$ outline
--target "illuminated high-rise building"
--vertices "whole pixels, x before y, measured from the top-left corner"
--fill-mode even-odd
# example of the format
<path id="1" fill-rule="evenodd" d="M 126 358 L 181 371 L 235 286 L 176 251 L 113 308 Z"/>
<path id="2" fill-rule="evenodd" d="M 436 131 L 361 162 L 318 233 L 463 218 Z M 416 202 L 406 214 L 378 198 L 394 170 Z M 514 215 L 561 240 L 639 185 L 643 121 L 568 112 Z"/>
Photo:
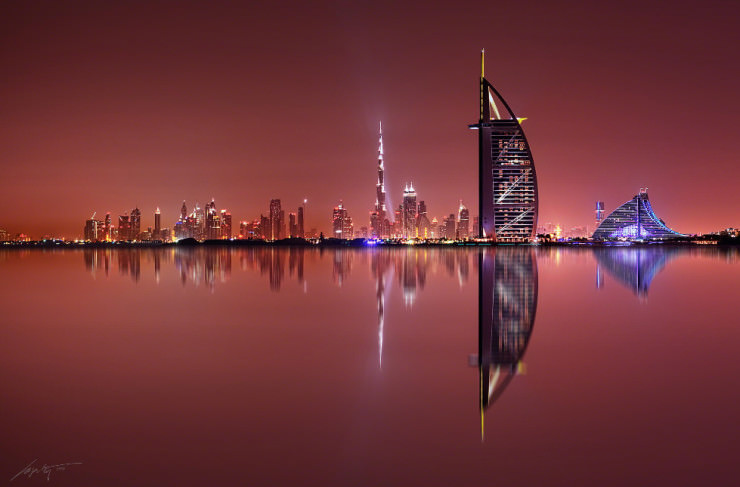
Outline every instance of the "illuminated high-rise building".
<path id="1" fill-rule="evenodd" d="M 418 205 L 417 224 L 416 222 L 417 231 L 417 235 L 421 238 L 431 238 L 431 224 L 429 220 L 427 215 L 427 211 L 425 201 L 420 201 Z"/>
<path id="2" fill-rule="evenodd" d="M 232 237 L 232 216 L 230 212 L 225 209 L 221 209 L 221 234 L 220 238 L 231 239 Z"/>
<path id="3" fill-rule="evenodd" d="M 439 226 L 439 238 L 443 238 L 449 240 L 454 240 L 456 236 L 456 222 L 454 213 L 450 213 L 450 215 L 442 219 L 442 222 Z"/>
<path id="4" fill-rule="evenodd" d="M 458 212 L 457 237 L 459 239 L 465 239 L 469 238 L 469 211 L 463 204 L 461 199 Z"/>
<path id="5" fill-rule="evenodd" d="M 341 202 L 338 206 L 334 208 L 333 213 L 332 225 L 334 238 L 345 239 L 349 239 L 353 238 L 353 225 L 351 217 L 350 218 L 347 211 Z"/>
<path id="6" fill-rule="evenodd" d="M 181 207 L 180 217 L 176 223 L 175 221 L 174 228 L 175 238 L 179 240 L 180 239 L 191 237 L 188 222 L 188 218 L 186 202 L 184 200 Z"/>
<path id="7" fill-rule="evenodd" d="M 456 220 L 455 215 L 451 213 L 445 220 L 445 238 L 453 241 L 456 237 Z"/>
<path id="8" fill-rule="evenodd" d="M 430 237 L 428 238 L 440 238 L 439 225 L 438 218 L 434 217 L 431 222 L 430 227 Z"/>
<path id="9" fill-rule="evenodd" d="M 205 234 L 202 238 L 213 240 L 222 238 L 223 228 L 223 217 L 227 211 L 223 210 L 220 214 L 216 208 L 215 199 L 212 198 L 210 203 L 206 204 L 205 211 Z"/>
<path id="10" fill-rule="evenodd" d="M 131 240 L 131 225 L 129 215 L 125 213 L 119 216 L 118 231 L 118 240 L 122 241 L 126 241 Z"/>
<path id="11" fill-rule="evenodd" d="M 206 214 L 206 210 L 200 207 L 198 202 L 196 201 L 194 209 L 189 218 L 189 228 L 191 237 L 200 240 L 206 238 L 207 230 L 206 221 L 207 219 Z"/>
<path id="12" fill-rule="evenodd" d="M 297 238 L 305 238 L 304 219 L 304 206 L 298 207 L 297 220 Z"/>
<path id="13" fill-rule="evenodd" d="M 161 238 L 161 218 L 160 209 L 157 207 L 154 217 L 154 228 L 153 232 L 152 237 L 155 240 L 160 240 Z"/>
<path id="14" fill-rule="evenodd" d="M 291 238 L 296 238 L 298 235 L 298 229 L 296 220 L 297 220 L 296 216 L 297 217 L 296 213 L 290 212 L 289 215 L 289 226 L 288 224 L 289 236 Z"/>
<path id="15" fill-rule="evenodd" d="M 129 240 L 137 240 L 141 231 L 141 211 L 136 207 L 131 211 L 130 218 L 130 229 Z"/>
<path id="16" fill-rule="evenodd" d="M 220 230 L 220 222 L 217 222 L 218 218 L 214 197 L 211 202 L 205 205 L 205 232 L 204 239 L 215 239 L 219 237 L 215 234 L 216 230 Z"/>
<path id="17" fill-rule="evenodd" d="M 271 228 L 267 236 L 270 240 L 277 240 L 283 238 L 283 235 L 281 233 L 281 229 L 283 226 L 281 219 L 284 212 L 281 209 L 281 199 L 272 199 L 270 203 L 270 224 Z"/>
<path id="18" fill-rule="evenodd" d="M 595 211 L 595 227 L 596 229 L 600 225 L 604 218 L 605 207 L 603 201 L 598 201 L 596 202 Z"/>
<path id="19" fill-rule="evenodd" d="M 404 190 L 402 208 L 402 214 L 403 236 L 405 238 L 417 238 L 416 226 L 417 206 L 416 199 L 417 195 L 413 187 L 412 182 L 411 184 L 406 185 Z"/>
<path id="20" fill-rule="evenodd" d="M 90 219 L 86 220 L 84 231 L 84 240 L 88 241 L 93 242 L 104 240 L 104 231 L 103 222 L 98 220 L 94 220 L 94 215 Z"/>
<path id="21" fill-rule="evenodd" d="M 378 167 L 377 171 L 378 175 L 376 186 L 376 201 L 374 210 L 371 214 L 371 220 L 370 224 L 371 230 L 371 234 L 373 238 L 384 238 L 389 236 L 389 223 L 387 215 L 386 200 L 386 196 L 384 184 L 384 158 L 382 128 L 382 122 L 379 122 L 379 129 Z"/>
<path id="22" fill-rule="evenodd" d="M 538 213 L 538 193 L 534 161 L 521 124 L 525 119 L 516 117 L 508 105 L 484 75 L 484 51 L 481 56 L 480 95 L 480 121 L 469 128 L 478 129 L 479 141 L 479 195 L 480 227 L 477 231 L 483 237 L 499 242 L 529 242 L 535 235 Z"/>
<path id="23" fill-rule="evenodd" d="M 417 217 L 424 216 L 426 216 L 427 212 L 426 205 L 424 200 L 420 201 L 419 202 L 417 208 L 418 212 L 417 213 Z"/>
<path id="24" fill-rule="evenodd" d="M 106 212 L 104 223 L 104 240 L 109 241 L 113 240 L 112 239 L 112 228 L 111 217 L 110 212 Z"/>
<path id="25" fill-rule="evenodd" d="M 260 214 L 258 237 L 267 240 L 271 239 L 272 226 L 270 218 Z"/>
<path id="26" fill-rule="evenodd" d="M 212 198 L 211 202 L 206 204 L 205 208 L 206 214 L 211 213 L 215 213 L 216 211 L 215 198 Z"/>

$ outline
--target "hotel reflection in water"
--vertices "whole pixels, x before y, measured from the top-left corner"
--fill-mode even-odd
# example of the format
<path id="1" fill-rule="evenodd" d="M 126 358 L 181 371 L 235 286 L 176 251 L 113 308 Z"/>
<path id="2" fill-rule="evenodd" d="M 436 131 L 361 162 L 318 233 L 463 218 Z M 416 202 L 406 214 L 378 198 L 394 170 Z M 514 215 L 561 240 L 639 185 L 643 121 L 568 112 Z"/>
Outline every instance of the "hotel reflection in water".
<path id="1" fill-rule="evenodd" d="M 331 265 L 334 285 L 341 286 L 350 277 L 354 266 L 368 266 L 375 283 L 378 343 L 378 366 L 382 368 L 385 319 L 385 300 L 393 282 L 397 283 L 406 307 L 413 307 L 417 294 L 423 290 L 429 276 L 443 274 L 462 285 L 468 281 L 472 272 L 478 271 L 479 337 L 478 355 L 472 358 L 479 370 L 481 415 L 500 396 L 517 372 L 532 331 L 537 301 L 537 266 L 533 247 L 509 247 L 478 249 L 374 249 L 370 251 L 355 249 L 270 248 L 260 247 L 237 249 L 225 247 L 167 248 L 157 249 L 84 249 L 85 268 L 94 276 L 109 276 L 115 266 L 119 275 L 128 275 L 137 284 L 142 278 L 142 269 L 153 269 L 155 283 L 160 281 L 163 267 L 175 268 L 182 284 L 205 285 L 214 293 L 217 284 L 228 282 L 234 264 L 244 271 L 257 272 L 266 278 L 272 291 L 279 291 L 286 278 L 297 281 L 307 289 L 304 267 L 309 260 L 324 260 Z"/>
<path id="2" fill-rule="evenodd" d="M 479 253 L 479 319 L 477 364 L 479 371 L 479 392 L 481 423 L 481 440 L 484 438 L 485 411 L 498 399 L 522 367 L 522 359 L 530 339 L 536 314 L 538 286 L 537 273 L 537 262 L 533 247 L 499 247 L 482 249 Z"/>
<path id="3" fill-rule="evenodd" d="M 271 291 L 279 292 L 286 279 L 294 280 L 308 292 L 304 268 L 308 262 L 331 265 L 334 285 L 341 286 L 350 278 L 354 268 L 366 266 L 375 283 L 375 295 L 367 298 L 376 300 L 378 365 L 382 369 L 386 300 L 395 282 L 406 306 L 411 307 L 429 279 L 441 274 L 463 285 L 475 271 L 478 275 L 478 353 L 469 356 L 469 365 L 478 369 L 481 430 L 483 435 L 485 412 L 496 402 L 523 367 L 522 361 L 534 328 L 538 296 L 538 275 L 537 258 L 559 262 L 561 249 L 501 246 L 497 247 L 444 249 L 426 248 L 406 249 L 378 248 L 370 250 L 360 249 L 272 248 L 264 247 L 242 248 L 217 247 L 142 249 L 84 249 L 84 266 L 94 277 L 107 276 L 115 270 L 121 275 L 128 275 L 137 284 L 142 277 L 142 266 L 148 274 L 153 268 L 154 280 L 159 283 L 162 268 L 174 268 L 182 284 L 206 285 L 213 293 L 217 285 L 229 280 L 233 266 L 264 276 Z M 604 274 L 643 300 L 654 277 L 674 258 L 699 252 L 708 257 L 737 260 L 738 252 L 723 252 L 719 249 L 639 248 L 597 248 L 572 251 L 591 253 L 595 263 L 597 288 L 604 287 Z"/>

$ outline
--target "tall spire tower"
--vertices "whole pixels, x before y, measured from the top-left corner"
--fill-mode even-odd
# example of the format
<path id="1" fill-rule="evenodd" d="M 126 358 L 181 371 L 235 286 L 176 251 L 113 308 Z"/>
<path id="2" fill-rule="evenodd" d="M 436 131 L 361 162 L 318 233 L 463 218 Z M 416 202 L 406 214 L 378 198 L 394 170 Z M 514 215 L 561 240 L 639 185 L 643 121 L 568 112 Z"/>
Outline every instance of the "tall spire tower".
<path id="1" fill-rule="evenodd" d="M 371 225 L 373 237 L 378 238 L 383 238 L 388 236 L 387 225 L 386 223 L 387 219 L 386 196 L 384 184 L 384 156 L 383 145 L 382 122 L 379 122 L 379 137 L 378 160 L 378 170 L 377 168 L 378 177 L 376 187 L 376 198 L 375 209 L 371 216 Z"/>
<path id="2" fill-rule="evenodd" d="M 378 179 L 376 187 L 376 211 L 382 212 L 384 217 L 386 210 L 386 203 L 385 201 L 386 197 L 384 185 L 384 158 L 383 145 L 382 122 L 379 122 L 379 138 L 378 161 Z"/>

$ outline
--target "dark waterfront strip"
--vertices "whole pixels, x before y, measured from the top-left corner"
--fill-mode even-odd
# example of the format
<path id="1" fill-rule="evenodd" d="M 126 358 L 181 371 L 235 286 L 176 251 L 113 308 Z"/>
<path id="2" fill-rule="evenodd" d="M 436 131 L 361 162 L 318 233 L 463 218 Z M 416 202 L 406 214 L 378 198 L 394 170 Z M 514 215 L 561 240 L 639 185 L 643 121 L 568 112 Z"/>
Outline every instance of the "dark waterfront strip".
<path id="1" fill-rule="evenodd" d="M 596 242 L 584 240 L 562 242 L 550 241 L 543 241 L 536 243 L 498 243 L 487 241 L 421 241 L 410 243 L 403 240 L 369 240 L 360 238 L 351 240 L 337 239 L 332 238 L 313 241 L 297 238 L 268 241 L 259 239 L 247 240 L 210 240 L 200 241 L 193 239 L 186 239 L 175 242 L 75 242 L 54 240 L 21 242 L 2 242 L 0 249 L 27 248 L 176 248 L 201 246 L 210 247 L 347 247 L 363 248 L 384 247 L 470 247 L 515 246 L 566 247 L 668 247 L 740 246 L 740 238 L 736 238 L 720 236 L 714 239 L 695 240 L 679 239 L 668 241 L 632 242 Z"/>

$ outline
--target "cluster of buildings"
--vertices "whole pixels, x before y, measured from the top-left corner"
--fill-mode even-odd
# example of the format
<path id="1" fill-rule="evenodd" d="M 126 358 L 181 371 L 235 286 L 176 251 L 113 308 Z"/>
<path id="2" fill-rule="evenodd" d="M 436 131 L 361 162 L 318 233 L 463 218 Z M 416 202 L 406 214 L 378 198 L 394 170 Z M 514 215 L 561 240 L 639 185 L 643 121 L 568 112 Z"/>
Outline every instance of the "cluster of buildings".
<path id="1" fill-rule="evenodd" d="M 202 209 L 197 202 L 190 213 L 184 200 L 179 217 L 172 229 L 161 227 L 161 213 L 158 207 L 154 214 L 154 227 L 149 227 L 142 231 L 141 224 L 141 212 L 138 207 L 119 216 L 117 226 L 113 222 L 109 211 L 103 220 L 95 219 L 95 214 L 86 221 L 84 229 L 84 240 L 92 242 L 129 242 L 133 241 L 148 242 L 167 242 L 190 238 L 199 240 L 246 239 L 277 240 L 287 238 L 302 238 L 315 237 L 315 228 L 308 232 L 304 230 L 305 203 L 294 212 L 289 212 L 287 220 L 280 199 L 271 199 L 269 215 L 263 215 L 252 221 L 240 221 L 238 233 L 234 232 L 231 213 L 226 209 L 218 210 L 214 198 Z"/>
<path id="2" fill-rule="evenodd" d="M 135 241 L 171 241 L 171 233 L 169 229 L 161 227 L 161 217 L 159 208 L 157 208 L 154 217 L 154 227 L 149 227 L 142 231 L 141 226 L 141 210 L 136 206 L 131 212 L 127 212 L 118 217 L 117 225 L 113 223 L 110 212 L 107 212 L 103 220 L 95 219 L 95 212 L 90 219 L 86 220 L 83 232 L 84 236 L 84 240 L 94 242 Z"/>
<path id="3" fill-rule="evenodd" d="M 392 213 L 388 208 L 385 188 L 382 122 L 379 126 L 379 140 L 375 207 L 370 214 L 370 227 L 361 227 L 359 232 L 353 234 L 351 230 L 351 218 L 346 217 L 346 211 L 341 204 L 334 209 L 333 225 L 334 235 L 338 238 L 351 238 L 346 235 L 362 238 L 385 239 L 458 239 L 465 240 L 478 234 L 474 229 L 471 233 L 469 210 L 460 202 L 458 216 L 451 214 L 443 219 L 441 224 L 437 218 L 429 219 L 425 201 L 421 200 L 417 202 L 417 194 L 412 183 L 406 183 L 401 203 Z M 477 218 L 472 228 L 477 228 Z M 345 223 L 349 219 L 350 225 Z"/>
<path id="4" fill-rule="evenodd" d="M 576 226 L 569 228 L 563 228 L 560 224 L 549 222 L 537 226 L 537 236 L 546 235 L 553 239 L 559 240 L 562 239 L 576 239 L 589 238 L 591 235 L 593 229 L 588 226 Z"/>
<path id="5" fill-rule="evenodd" d="M 525 118 L 518 118 L 491 83 L 485 77 L 482 51 L 480 82 L 480 116 L 478 122 L 468 127 L 478 131 L 479 153 L 479 202 L 480 218 L 470 218 L 470 213 L 461 200 L 456 216 L 454 212 L 440 221 L 436 218 L 429 219 L 425 200 L 417 201 L 417 193 L 412 183 L 405 184 L 401 205 L 394 209 L 389 207 L 385 187 L 383 133 L 380 125 L 377 167 L 376 200 L 367 225 L 356 229 L 347 209 L 341 202 L 333 210 L 330 237 L 341 239 L 361 238 L 406 240 L 423 239 L 465 240 L 475 238 L 494 243 L 524 243 L 534 241 L 538 233 L 557 239 L 591 239 L 595 241 L 624 240 L 665 240 L 689 237 L 670 228 L 653 211 L 646 188 L 606 216 L 604 201 L 596 202 L 594 231 L 592 235 L 587 226 L 574 227 L 566 231 L 550 222 L 538 227 L 538 190 L 534 162 L 522 125 Z M 85 222 L 84 237 L 85 241 L 168 241 L 189 238 L 204 240 L 241 238 L 246 239 L 279 240 L 289 238 L 317 238 L 316 230 L 306 231 L 304 227 L 305 203 L 286 216 L 279 199 L 271 199 L 268 214 L 251 221 L 240 221 L 238 234 L 233 230 L 231 213 L 227 209 L 217 210 L 214 199 L 202 209 L 197 203 L 190 214 L 184 201 L 180 216 L 173 229 L 162 228 L 159 208 L 154 215 L 154 227 L 141 228 L 141 212 L 137 207 L 113 221 L 109 212 L 102 220 L 95 219 L 95 214 Z M 737 237 L 740 233 L 732 227 L 719 236 Z M 8 233 L 0 229 L 0 241 L 10 240 Z M 29 237 L 18 233 L 13 240 L 22 241 Z"/>
<path id="6" fill-rule="evenodd" d="M 174 226 L 175 238 L 178 240 L 188 238 L 194 238 L 198 240 L 229 239 L 232 237 L 232 217 L 230 212 L 225 209 L 217 211 L 214 198 L 210 203 L 206 204 L 205 208 L 200 208 L 197 202 L 192 212 L 188 215 L 186 202 L 184 200 L 180 212 L 180 217 Z"/>
<path id="7" fill-rule="evenodd" d="M 315 229 L 307 233 L 305 229 L 304 219 L 305 215 L 305 199 L 303 205 L 298 207 L 296 212 L 289 212 L 287 222 L 285 216 L 285 212 L 282 208 L 280 199 L 272 199 L 270 203 L 268 216 L 263 215 L 252 221 L 242 221 L 240 224 L 239 238 L 247 239 L 270 240 L 278 240 L 288 238 L 304 238 L 315 237 Z"/>

